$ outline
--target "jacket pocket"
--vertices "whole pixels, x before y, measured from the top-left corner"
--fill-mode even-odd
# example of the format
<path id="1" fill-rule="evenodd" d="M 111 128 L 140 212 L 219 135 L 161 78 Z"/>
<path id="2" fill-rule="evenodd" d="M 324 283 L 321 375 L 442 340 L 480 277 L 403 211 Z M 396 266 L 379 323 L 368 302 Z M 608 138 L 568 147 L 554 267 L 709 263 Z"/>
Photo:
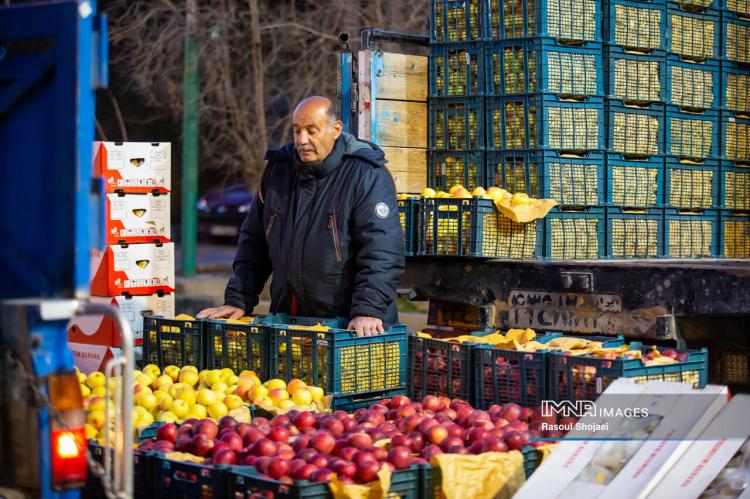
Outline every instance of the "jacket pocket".
<path id="1" fill-rule="evenodd" d="M 269 235 L 278 216 L 278 212 L 272 212 L 265 229 L 265 235 L 267 239 Z"/>
<path id="2" fill-rule="evenodd" d="M 331 233 L 332 237 L 332 241 L 335 251 L 336 261 L 340 263 L 342 260 L 342 255 L 339 235 L 337 226 L 336 217 L 335 213 L 330 213 L 329 218 L 328 227 Z"/>

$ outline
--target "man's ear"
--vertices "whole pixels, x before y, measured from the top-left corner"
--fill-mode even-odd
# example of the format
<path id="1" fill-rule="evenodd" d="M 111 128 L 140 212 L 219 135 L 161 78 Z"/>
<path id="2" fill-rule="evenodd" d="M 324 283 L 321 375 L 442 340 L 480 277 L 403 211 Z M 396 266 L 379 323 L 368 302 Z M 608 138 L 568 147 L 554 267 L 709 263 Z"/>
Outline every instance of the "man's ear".
<path id="1" fill-rule="evenodd" d="M 333 125 L 334 135 L 335 139 L 339 139 L 338 138 L 341 134 L 343 130 L 343 123 L 341 120 L 337 120 Z"/>

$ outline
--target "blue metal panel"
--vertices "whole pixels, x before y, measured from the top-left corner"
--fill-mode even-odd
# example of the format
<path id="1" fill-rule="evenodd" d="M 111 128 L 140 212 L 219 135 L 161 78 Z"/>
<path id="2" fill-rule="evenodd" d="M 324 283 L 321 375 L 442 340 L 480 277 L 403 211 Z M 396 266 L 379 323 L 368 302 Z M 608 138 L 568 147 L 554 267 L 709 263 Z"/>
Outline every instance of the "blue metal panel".
<path id="1" fill-rule="evenodd" d="M 106 32 L 101 32 L 95 40 L 95 28 L 106 28 L 106 23 L 96 17 L 96 1 L 63 1 L 54 3 L 0 8 L 0 179 L 0 276 L 0 299 L 27 296 L 84 297 L 88 292 L 89 270 L 89 250 L 101 240 L 100 225 L 93 217 L 101 214 L 102 202 L 92 184 L 92 144 L 94 137 L 94 83 L 106 83 L 107 75 L 101 66 L 94 66 L 97 55 L 106 58 Z"/>
<path id="2" fill-rule="evenodd" d="M 352 52 L 341 51 L 340 56 L 340 61 L 341 89 L 341 108 L 340 112 L 344 128 L 343 131 L 347 133 L 352 133 L 351 128 L 351 102 L 352 80 Z"/>

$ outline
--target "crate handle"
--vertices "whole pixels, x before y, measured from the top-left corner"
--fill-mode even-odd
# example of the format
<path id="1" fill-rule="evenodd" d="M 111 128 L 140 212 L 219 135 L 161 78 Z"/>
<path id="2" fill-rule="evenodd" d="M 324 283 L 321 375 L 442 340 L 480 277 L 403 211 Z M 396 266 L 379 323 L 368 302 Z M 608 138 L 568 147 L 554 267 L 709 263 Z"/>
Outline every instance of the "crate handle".
<path id="1" fill-rule="evenodd" d="M 173 474 L 173 480 L 180 481 L 194 484 L 198 482 L 196 473 L 189 473 L 185 471 L 180 470 L 176 470 Z"/>
<path id="2" fill-rule="evenodd" d="M 639 55 L 647 55 L 651 54 L 652 50 L 650 49 L 634 47 L 624 47 L 624 49 L 625 53 Z"/>
<path id="3" fill-rule="evenodd" d="M 684 164 L 699 165 L 704 164 L 706 159 L 698 158 L 680 157 L 679 161 Z"/>
<path id="4" fill-rule="evenodd" d="M 588 96 L 577 95 L 571 94 L 560 94 L 558 99 L 562 102 L 582 102 L 588 100 Z"/>
<path id="5" fill-rule="evenodd" d="M 707 58 L 703 57 L 694 56 L 686 55 L 682 54 L 684 55 L 680 55 L 680 59 L 687 62 L 694 63 L 698 63 L 700 64 L 706 62 Z"/>
<path id="6" fill-rule="evenodd" d="M 691 216 L 701 215 L 703 214 L 703 210 L 701 209 L 679 209 L 677 214 Z"/>
<path id="7" fill-rule="evenodd" d="M 623 103 L 625 108 L 647 109 L 649 108 L 650 102 L 646 101 L 630 100 L 624 100 Z"/>
<path id="8" fill-rule="evenodd" d="M 586 44 L 587 43 L 585 40 L 559 39 L 561 40 L 557 40 L 560 45 L 571 46 L 581 46 Z"/>

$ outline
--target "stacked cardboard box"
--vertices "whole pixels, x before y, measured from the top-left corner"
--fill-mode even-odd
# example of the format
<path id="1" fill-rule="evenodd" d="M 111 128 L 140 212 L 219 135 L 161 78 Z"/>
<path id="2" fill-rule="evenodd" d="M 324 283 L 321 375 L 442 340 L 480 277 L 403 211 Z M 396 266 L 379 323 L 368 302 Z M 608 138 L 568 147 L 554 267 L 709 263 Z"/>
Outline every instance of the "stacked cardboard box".
<path id="1" fill-rule="evenodd" d="M 171 241 L 170 214 L 171 168 L 169 143 L 124 143 L 103 142 L 95 144 L 94 174 L 102 177 L 105 188 L 104 225 L 104 247 L 93 251 L 91 257 L 91 289 L 92 301 L 112 304 L 119 307 L 126 316 L 134 333 L 137 351 L 143 342 L 143 314 L 156 314 L 168 317 L 174 316 L 174 246 Z M 77 366 L 83 371 L 101 370 L 109 359 L 120 351 L 120 335 L 110 319 L 100 316 L 81 316 L 72 320 L 68 330 L 70 346 L 74 353 Z"/>

